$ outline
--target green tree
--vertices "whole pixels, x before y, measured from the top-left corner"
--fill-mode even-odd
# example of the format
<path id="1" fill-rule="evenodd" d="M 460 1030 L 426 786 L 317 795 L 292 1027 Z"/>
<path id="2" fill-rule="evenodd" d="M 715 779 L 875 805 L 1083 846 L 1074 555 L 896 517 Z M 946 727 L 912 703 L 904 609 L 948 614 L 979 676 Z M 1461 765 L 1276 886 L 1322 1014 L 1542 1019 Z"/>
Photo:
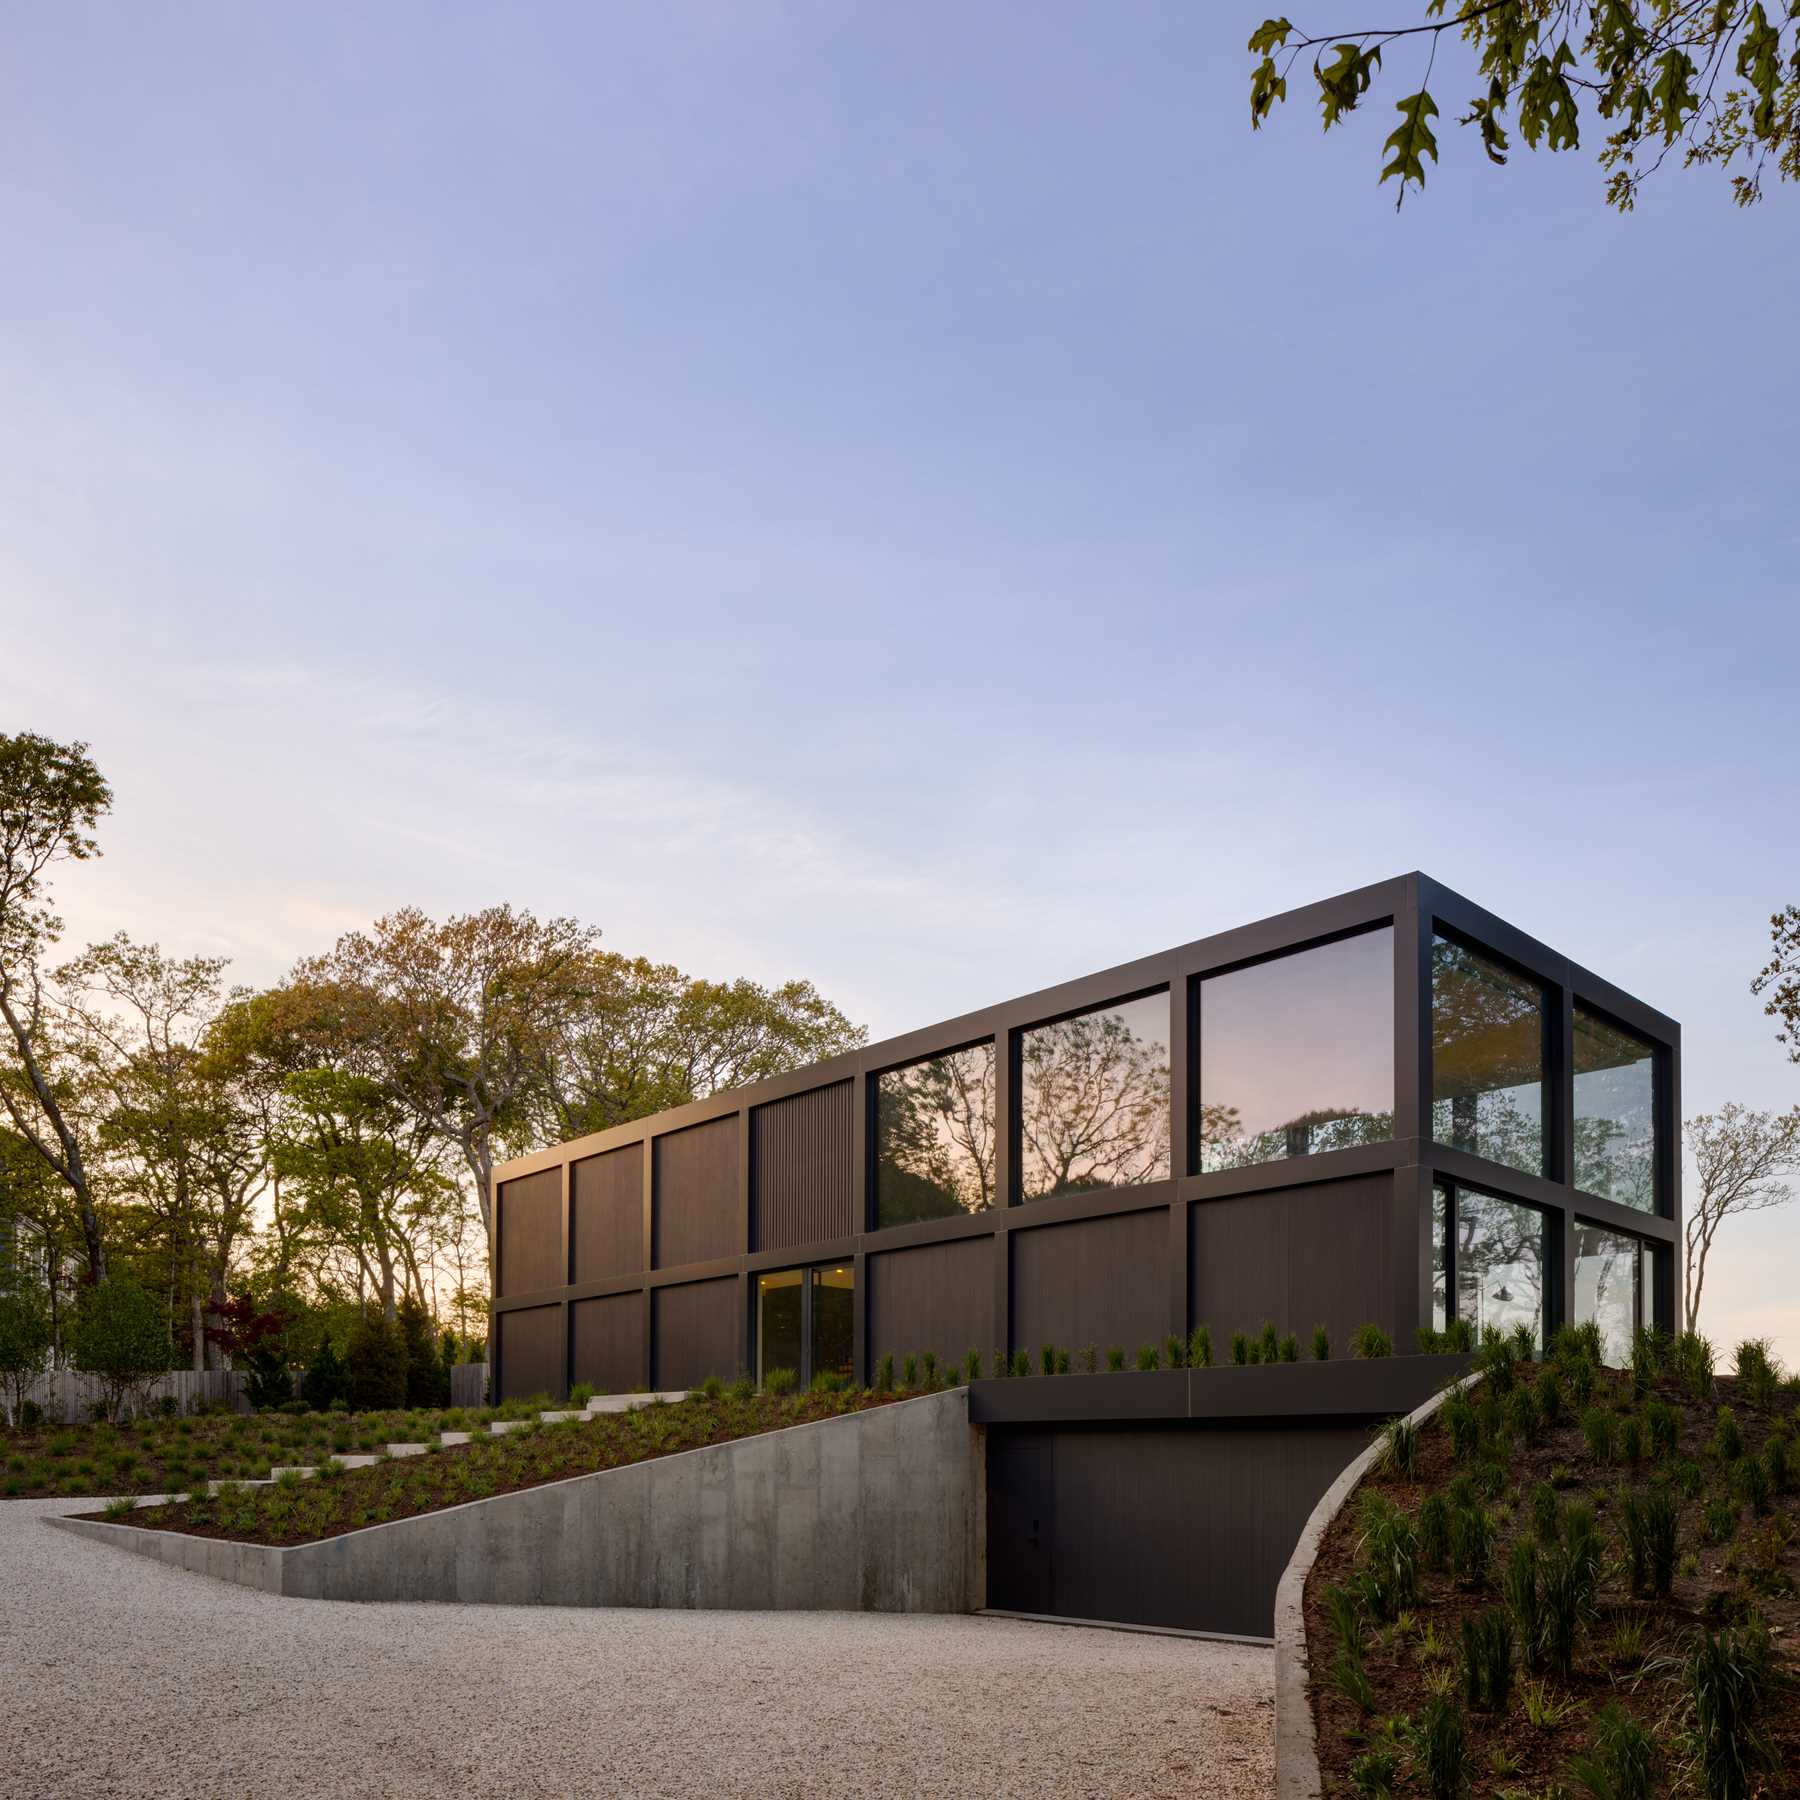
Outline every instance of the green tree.
<path id="1" fill-rule="evenodd" d="M 347 1372 L 330 1336 L 328 1332 L 322 1337 L 303 1377 L 302 1395 L 308 1405 L 318 1410 L 324 1410 L 341 1397 L 347 1399 Z"/>
<path id="2" fill-rule="evenodd" d="M 141 1410 L 142 1393 L 153 1380 L 171 1367 L 174 1352 L 163 1303 L 128 1276 L 116 1273 L 82 1293 L 71 1338 L 75 1367 L 100 1379 L 112 1417 L 120 1418 L 128 1405 Z"/>
<path id="3" fill-rule="evenodd" d="M 1380 180 L 1397 179 L 1399 204 L 1409 182 L 1423 187 L 1426 161 L 1437 162 L 1436 103 L 1431 90 L 1440 52 L 1456 46 L 1463 64 L 1453 79 L 1469 96 L 1458 123 L 1475 127 L 1489 162 L 1506 164 L 1515 130 L 1530 150 L 1576 150 L 1585 118 L 1601 121 L 1607 202 L 1623 211 L 1634 207 L 1642 181 L 1677 150 L 1683 165 L 1726 169 L 1738 204 L 1757 202 L 1769 169 L 1781 180 L 1800 179 L 1800 7 L 1762 0 L 1425 0 L 1412 22 L 1388 27 L 1355 25 L 1315 34 L 1283 17 L 1268 18 L 1250 35 L 1252 125 L 1258 128 L 1287 96 L 1288 77 L 1299 59 L 1307 56 L 1326 131 L 1360 107 L 1394 64 L 1409 70 L 1395 85 L 1418 87 L 1393 101 L 1400 121 L 1383 145 Z"/>
<path id="4" fill-rule="evenodd" d="M 449 1379 L 437 1350 L 433 1321 L 421 1302 L 409 1294 L 398 1309 L 397 1321 L 406 1357 L 406 1404 L 415 1409 L 449 1404 Z"/>
<path id="5" fill-rule="evenodd" d="M 17 1422 L 30 1387 L 47 1369 L 52 1345 L 52 1331 L 49 1311 L 42 1297 L 33 1286 L 16 1286 L 0 1291 L 0 1391 L 7 1396 L 9 1416 Z"/>
<path id="6" fill-rule="evenodd" d="M 345 1356 L 345 1394 L 352 1409 L 360 1411 L 394 1410 L 406 1405 L 408 1369 L 405 1346 L 397 1326 L 378 1305 L 365 1307 L 352 1328 Z"/>
<path id="7" fill-rule="evenodd" d="M 1777 1021 L 1777 1040 L 1787 1046 L 1790 1060 L 1800 1064 L 1800 906 L 1790 905 L 1772 916 L 1770 922 L 1773 956 L 1752 982 L 1752 992 L 1760 996 L 1766 993 L 1765 1013 Z"/>
<path id="8" fill-rule="evenodd" d="M 86 860 L 99 854 L 93 831 L 112 803 L 112 792 L 82 742 L 63 745 L 36 734 L 0 735 L 0 1016 L 11 1042 L 8 1065 L 0 1068 L 0 1101 L 18 1134 L 70 1190 L 75 1199 L 91 1282 L 101 1282 L 107 1273 L 105 1248 L 82 1146 L 72 1121 L 67 1082 L 56 1067 L 54 1009 L 41 974 L 42 955 L 61 936 L 61 921 L 50 908 L 48 872 L 61 862 Z"/>

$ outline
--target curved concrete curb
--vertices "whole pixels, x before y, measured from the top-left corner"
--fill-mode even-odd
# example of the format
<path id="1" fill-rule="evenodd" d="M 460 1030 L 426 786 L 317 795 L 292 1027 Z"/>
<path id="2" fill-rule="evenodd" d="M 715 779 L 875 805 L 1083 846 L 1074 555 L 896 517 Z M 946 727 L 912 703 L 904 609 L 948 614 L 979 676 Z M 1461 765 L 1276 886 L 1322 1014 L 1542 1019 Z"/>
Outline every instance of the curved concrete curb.
<path id="1" fill-rule="evenodd" d="M 1308 1691 L 1309 1676 L 1304 1613 L 1304 1589 L 1326 1531 L 1381 1453 L 1383 1441 L 1379 1435 L 1342 1473 L 1314 1507 L 1278 1584 L 1274 1609 L 1276 1800 L 1319 1800 L 1322 1790 L 1312 1711 Z M 1450 1382 L 1407 1416 L 1416 1426 L 1430 1419 L 1456 1389 L 1473 1385 L 1481 1377 L 1474 1373 Z"/>

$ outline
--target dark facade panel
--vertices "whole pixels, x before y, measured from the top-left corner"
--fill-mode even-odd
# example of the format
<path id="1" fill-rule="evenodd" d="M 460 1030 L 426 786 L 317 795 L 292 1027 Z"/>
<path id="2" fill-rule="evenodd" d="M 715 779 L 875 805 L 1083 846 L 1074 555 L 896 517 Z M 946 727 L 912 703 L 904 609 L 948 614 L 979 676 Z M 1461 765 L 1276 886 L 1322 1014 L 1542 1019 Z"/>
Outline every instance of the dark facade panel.
<path id="1" fill-rule="evenodd" d="M 579 1283 L 640 1272 L 644 1265 L 642 1144 L 635 1144 L 576 1162 L 571 1166 L 571 1226 L 573 1281 Z"/>
<path id="2" fill-rule="evenodd" d="M 693 1386 L 711 1374 L 730 1379 L 743 1367 L 742 1337 L 738 1315 L 738 1281 L 731 1277 L 653 1289 L 655 1389 L 664 1390 Z"/>
<path id="3" fill-rule="evenodd" d="M 561 1266 L 561 1174 L 556 1168 L 500 1184 L 498 1229 L 499 1293 L 505 1296 L 564 1286 L 567 1278 Z"/>
<path id="4" fill-rule="evenodd" d="M 960 1361 L 971 1347 L 980 1352 L 984 1369 L 989 1367 L 995 1344 L 993 1312 L 995 1241 L 992 1237 L 974 1237 L 873 1255 L 866 1259 L 868 1342 L 872 1364 L 888 1351 L 899 1359 L 908 1354 L 934 1350 L 942 1361 Z"/>
<path id="5" fill-rule="evenodd" d="M 496 1317 L 500 1355 L 500 1385 L 498 1397 L 503 1400 L 541 1394 L 557 1397 L 565 1392 L 563 1369 L 562 1307 L 554 1304 L 498 1313 Z"/>
<path id="6" fill-rule="evenodd" d="M 640 1289 L 629 1292 L 573 1302 L 570 1309 L 571 1382 L 588 1382 L 600 1393 L 628 1392 L 646 1385 L 644 1346 L 644 1294 Z"/>
<path id="7" fill-rule="evenodd" d="M 1189 1212 L 1191 1321 L 1210 1325 L 1216 1359 L 1226 1357 L 1232 1331 L 1256 1332 L 1265 1320 L 1300 1337 L 1304 1356 L 1313 1326 L 1325 1324 L 1336 1356 L 1348 1354 L 1348 1340 L 1358 1325 L 1372 1321 L 1391 1333 L 1395 1330 L 1395 1180 L 1386 1174 L 1193 1204 Z M 1409 1342 L 1395 1345 L 1403 1353 L 1414 1348 Z"/>
<path id="8" fill-rule="evenodd" d="M 1011 1232 L 1012 1344 L 1035 1353 L 1045 1343 L 1077 1350 L 1091 1344 L 1102 1353 L 1115 1344 L 1131 1356 L 1140 1344 L 1163 1342 L 1169 1317 L 1169 1224 L 1166 1209 L 1152 1208 L 1108 1217 Z"/>
<path id="9" fill-rule="evenodd" d="M 744 1252 L 746 1246 L 738 1240 L 738 1117 L 733 1115 L 655 1138 L 655 1267 L 662 1268 L 711 1260 Z"/>
<path id="10" fill-rule="evenodd" d="M 854 1175 L 853 1082 L 844 1081 L 757 1108 L 751 1113 L 752 1145 L 753 1242 L 756 1249 L 772 1249 L 851 1236 L 862 1228 L 855 1212 Z"/>
<path id="11" fill-rule="evenodd" d="M 1360 1422 L 1324 1426 L 1080 1428 L 991 1427 L 988 1434 L 988 1604 L 1000 1609 L 1263 1637 L 1271 1636 L 1275 1588 L 1310 1512 L 1323 1492 L 1368 1441 L 1369 1424 Z"/>

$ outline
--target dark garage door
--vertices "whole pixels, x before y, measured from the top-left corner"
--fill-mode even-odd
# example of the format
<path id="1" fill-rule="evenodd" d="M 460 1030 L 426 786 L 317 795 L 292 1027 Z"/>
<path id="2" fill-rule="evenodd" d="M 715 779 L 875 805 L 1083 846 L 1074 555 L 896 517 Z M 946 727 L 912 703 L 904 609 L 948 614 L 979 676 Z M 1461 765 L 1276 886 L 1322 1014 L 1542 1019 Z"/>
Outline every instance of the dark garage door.
<path id="1" fill-rule="evenodd" d="M 1275 1587 L 1308 1516 L 1331 1481 L 1369 1441 L 1368 1423 L 1335 1421 L 1315 1426 L 990 1427 L 988 1433 L 988 1605 L 997 1609 L 1266 1637 L 1271 1635 Z"/>

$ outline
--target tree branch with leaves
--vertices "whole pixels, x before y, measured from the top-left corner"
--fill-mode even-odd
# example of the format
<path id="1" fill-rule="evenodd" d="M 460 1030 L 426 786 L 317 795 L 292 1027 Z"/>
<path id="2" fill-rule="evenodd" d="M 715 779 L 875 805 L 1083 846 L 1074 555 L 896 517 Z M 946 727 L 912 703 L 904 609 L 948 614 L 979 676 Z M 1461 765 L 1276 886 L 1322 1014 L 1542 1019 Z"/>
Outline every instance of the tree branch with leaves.
<path id="1" fill-rule="evenodd" d="M 1717 1114 L 1700 1114 L 1685 1122 L 1686 1143 L 1695 1163 L 1699 1189 L 1689 1198 L 1684 1221 L 1685 1244 L 1684 1315 L 1689 1330 L 1696 1329 L 1709 1258 L 1719 1231 L 1728 1219 L 1785 1206 L 1796 1196 L 1784 1178 L 1800 1171 L 1800 1105 L 1780 1115 L 1728 1102 Z"/>
<path id="2" fill-rule="evenodd" d="M 1425 185 L 1425 160 L 1439 160 L 1431 83 L 1441 40 L 1449 33 L 1466 48 L 1472 92 L 1458 123 L 1476 128 L 1488 161 L 1503 167 L 1513 149 L 1508 119 L 1530 150 L 1579 148 L 1585 112 L 1608 128 L 1599 160 L 1607 173 L 1606 202 L 1624 212 L 1634 208 L 1642 182 L 1679 148 L 1683 166 L 1713 166 L 1729 172 L 1734 199 L 1745 206 L 1762 198 L 1765 173 L 1800 180 L 1800 3 L 1776 0 L 1773 21 L 1763 0 L 1461 0 L 1427 0 L 1422 20 L 1312 35 L 1284 16 L 1265 20 L 1250 36 L 1252 126 L 1259 129 L 1288 94 L 1288 76 L 1308 54 L 1327 132 L 1360 107 L 1373 90 L 1388 51 L 1418 49 L 1423 65 L 1419 88 L 1394 103 L 1402 120 L 1386 141 L 1379 180 L 1398 179 L 1397 207 L 1411 184 Z"/>

